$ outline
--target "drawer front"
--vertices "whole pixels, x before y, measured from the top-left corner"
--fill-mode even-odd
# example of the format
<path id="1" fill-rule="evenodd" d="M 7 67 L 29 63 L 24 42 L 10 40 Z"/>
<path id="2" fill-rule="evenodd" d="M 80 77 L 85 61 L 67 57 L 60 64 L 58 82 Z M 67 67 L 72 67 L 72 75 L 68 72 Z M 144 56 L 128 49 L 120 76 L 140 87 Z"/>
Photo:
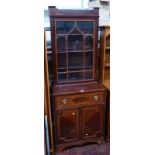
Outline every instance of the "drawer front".
<path id="1" fill-rule="evenodd" d="M 95 93 L 86 93 L 75 95 L 58 96 L 57 96 L 55 100 L 56 101 L 55 104 L 56 108 L 61 108 L 69 106 L 80 106 L 85 105 L 100 104 L 104 104 L 105 102 L 105 97 L 104 97 L 102 92 L 99 92 Z"/>

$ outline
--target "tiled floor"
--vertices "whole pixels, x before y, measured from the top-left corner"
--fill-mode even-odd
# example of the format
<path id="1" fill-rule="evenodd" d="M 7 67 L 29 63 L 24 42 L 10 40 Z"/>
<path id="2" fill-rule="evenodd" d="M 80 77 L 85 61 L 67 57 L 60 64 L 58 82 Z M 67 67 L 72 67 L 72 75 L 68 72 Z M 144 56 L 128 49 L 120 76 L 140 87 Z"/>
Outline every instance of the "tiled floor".
<path id="1" fill-rule="evenodd" d="M 67 149 L 62 152 L 56 153 L 56 155 L 110 155 L 110 142 L 105 142 L 101 144 L 92 144 L 76 147 L 72 147 L 74 148 Z"/>

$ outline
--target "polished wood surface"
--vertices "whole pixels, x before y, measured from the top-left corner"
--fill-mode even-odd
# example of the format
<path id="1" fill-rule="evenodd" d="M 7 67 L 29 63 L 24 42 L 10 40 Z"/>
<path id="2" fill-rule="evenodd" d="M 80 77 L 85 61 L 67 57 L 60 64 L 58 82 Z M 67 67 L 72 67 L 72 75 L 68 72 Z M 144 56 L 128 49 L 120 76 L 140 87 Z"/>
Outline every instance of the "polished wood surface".
<path id="1" fill-rule="evenodd" d="M 56 141 L 56 149 L 60 151 L 61 149 L 66 147 L 70 144 L 70 146 L 79 145 L 80 141 L 82 141 L 82 143 L 80 144 L 87 143 L 89 139 L 91 141 L 98 140 L 95 142 L 102 141 L 106 131 L 104 131 L 105 127 L 104 118 L 105 118 L 106 106 L 106 89 L 99 91 L 98 90 L 94 90 L 94 92 L 89 93 L 87 92 L 83 92 L 79 93 L 72 91 L 73 92 L 68 94 L 62 95 L 54 95 L 55 118 Z M 64 144 L 62 148 L 60 144 Z M 71 132 L 67 133 L 68 129 Z M 76 138 L 73 136 L 77 135 Z M 71 133 L 73 132 L 74 134 Z"/>
<path id="2" fill-rule="evenodd" d="M 56 136 L 56 142 L 57 144 L 61 144 L 63 143 L 75 141 L 79 140 L 79 110 L 77 109 L 69 109 L 65 110 L 62 110 L 56 111 L 56 128 L 59 129 L 55 131 L 57 131 Z"/>
<path id="3" fill-rule="evenodd" d="M 100 110 L 104 107 L 102 105 L 98 105 L 96 106 L 86 107 L 82 108 L 82 119 L 83 117 L 82 125 L 81 130 L 82 128 L 82 139 L 88 139 L 93 138 L 102 137 L 103 131 L 103 121 L 104 117 L 103 114 L 103 110 Z"/>
<path id="4" fill-rule="evenodd" d="M 87 17 L 85 18 L 91 17 L 89 18 L 94 17 L 99 17 L 99 13 L 98 12 L 99 8 L 95 7 L 97 8 L 93 8 L 95 9 L 91 11 L 89 10 L 75 10 L 57 9 L 56 6 L 49 6 L 49 15 L 50 17 L 61 18 L 69 17 L 70 19 L 70 17 L 79 18 L 83 18 Z"/>
<path id="5" fill-rule="evenodd" d="M 58 95 L 67 94 L 75 92 L 77 93 L 86 92 L 98 91 L 102 91 L 106 89 L 106 88 L 103 84 L 96 82 L 90 82 L 88 83 L 84 83 L 80 84 L 82 83 L 75 84 L 59 85 L 54 85 L 53 88 L 53 95 Z"/>

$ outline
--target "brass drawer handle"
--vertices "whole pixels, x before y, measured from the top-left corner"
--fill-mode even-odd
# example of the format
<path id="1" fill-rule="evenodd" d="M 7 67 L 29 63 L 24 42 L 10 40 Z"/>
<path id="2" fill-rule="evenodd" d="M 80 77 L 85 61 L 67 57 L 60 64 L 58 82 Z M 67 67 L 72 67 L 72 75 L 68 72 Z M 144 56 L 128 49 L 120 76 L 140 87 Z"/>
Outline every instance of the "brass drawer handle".
<path id="1" fill-rule="evenodd" d="M 81 88 L 80 92 L 84 92 L 83 88 L 82 90 Z"/>
<path id="2" fill-rule="evenodd" d="M 94 100 L 98 101 L 96 100 L 98 100 L 98 96 L 94 96 Z"/>
<path id="3" fill-rule="evenodd" d="M 62 100 L 63 104 L 67 104 L 67 99 L 64 99 Z"/>

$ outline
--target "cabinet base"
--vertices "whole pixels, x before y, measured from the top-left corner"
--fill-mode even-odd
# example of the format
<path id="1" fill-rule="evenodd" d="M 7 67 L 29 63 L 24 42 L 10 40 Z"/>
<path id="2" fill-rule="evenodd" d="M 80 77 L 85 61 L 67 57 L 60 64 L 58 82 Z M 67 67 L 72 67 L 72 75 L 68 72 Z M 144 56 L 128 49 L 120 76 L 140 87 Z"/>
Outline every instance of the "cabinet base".
<path id="1" fill-rule="evenodd" d="M 82 145 L 89 143 L 89 144 L 92 143 L 96 143 L 100 144 L 104 142 L 106 140 L 102 137 L 98 138 L 92 139 L 90 140 L 91 139 L 88 140 L 84 140 L 68 143 L 67 143 L 56 145 L 56 150 L 57 152 L 61 152 L 65 149 L 70 147 Z"/>

